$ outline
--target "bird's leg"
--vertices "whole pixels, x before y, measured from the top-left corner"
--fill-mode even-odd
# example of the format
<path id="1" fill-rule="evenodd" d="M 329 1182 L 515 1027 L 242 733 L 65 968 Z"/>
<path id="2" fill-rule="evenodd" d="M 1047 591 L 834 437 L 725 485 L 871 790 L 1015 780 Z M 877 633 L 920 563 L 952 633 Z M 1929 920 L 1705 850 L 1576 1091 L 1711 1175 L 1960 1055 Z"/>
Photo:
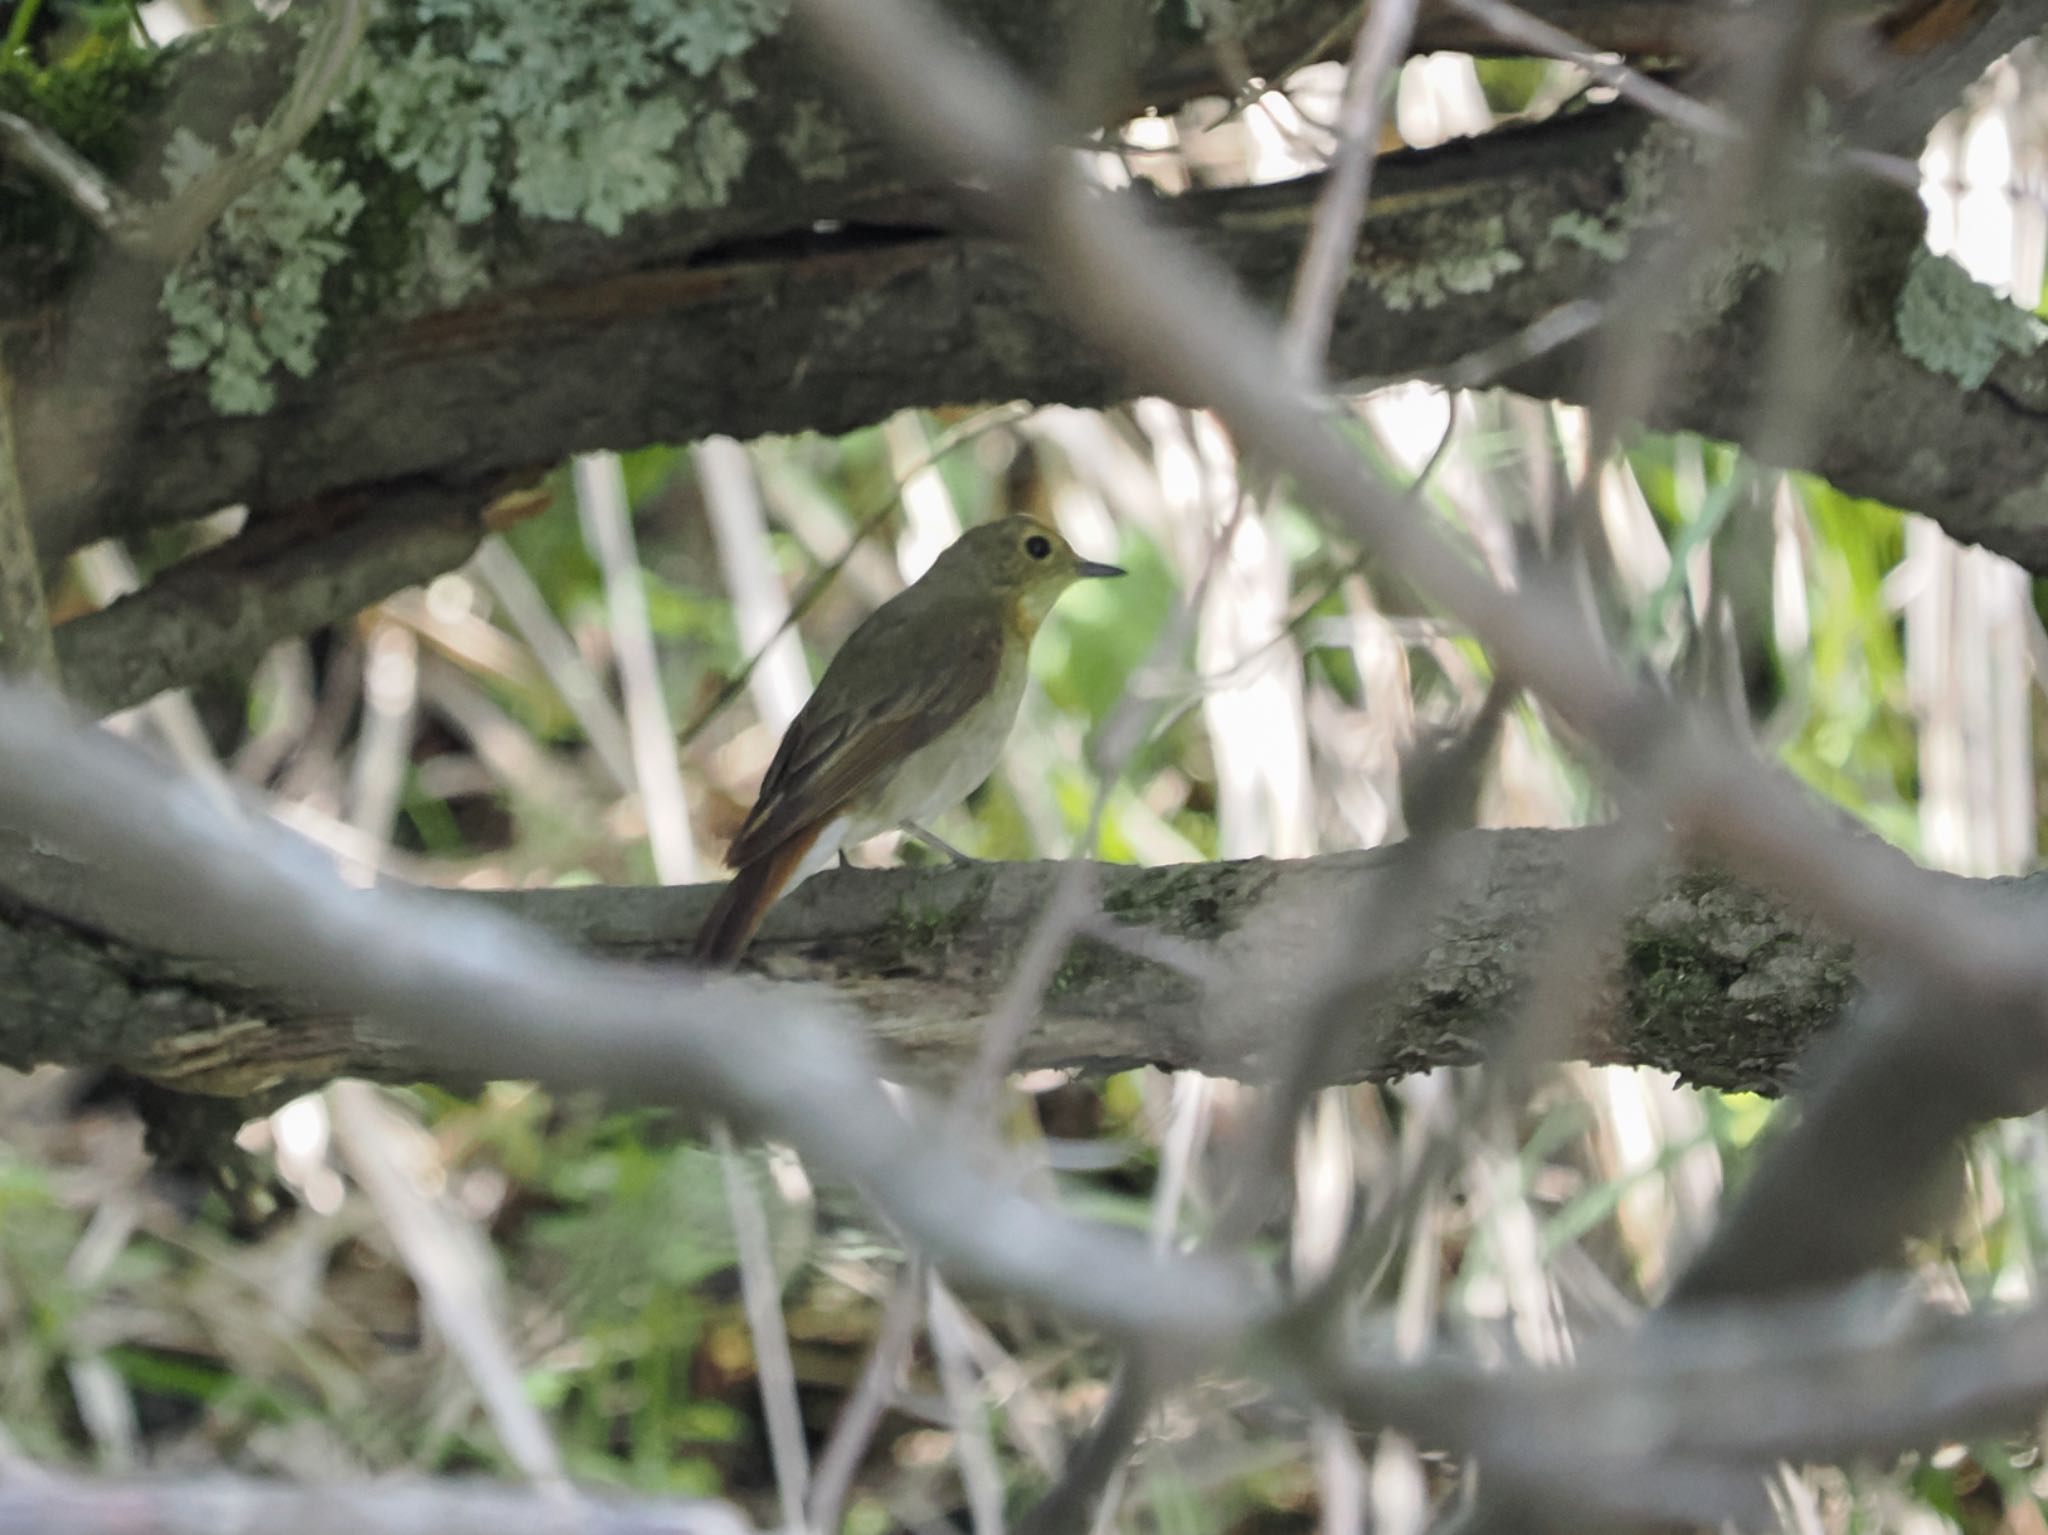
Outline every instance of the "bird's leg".
<path id="1" fill-rule="evenodd" d="M 945 854 L 953 862 L 959 864 L 974 864 L 982 861 L 964 853 L 916 822 L 906 821 L 901 824 L 901 829 L 933 848 Z"/>
<path id="2" fill-rule="evenodd" d="M 837 853 L 837 867 L 842 870 L 849 869 L 853 867 L 846 851 L 842 848 Z"/>

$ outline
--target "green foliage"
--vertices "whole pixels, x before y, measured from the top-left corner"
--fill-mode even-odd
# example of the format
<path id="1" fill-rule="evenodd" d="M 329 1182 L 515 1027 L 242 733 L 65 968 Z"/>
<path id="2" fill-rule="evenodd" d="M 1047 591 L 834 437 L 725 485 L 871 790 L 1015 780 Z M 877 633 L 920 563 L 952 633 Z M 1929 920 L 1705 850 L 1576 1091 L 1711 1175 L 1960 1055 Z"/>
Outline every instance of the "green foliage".
<path id="1" fill-rule="evenodd" d="M 1501 115 L 1517 114 L 1527 110 L 1556 73 L 1557 67 L 1551 60 L 1533 58 L 1493 58 L 1474 60 L 1474 72 L 1490 110 Z"/>
<path id="2" fill-rule="evenodd" d="M 0 48 L 0 109 L 35 122 L 111 176 L 119 177 L 130 167 L 138 144 L 138 124 L 145 120 L 158 95 L 148 53 L 128 41 L 125 12 L 117 25 L 97 8 L 76 11 L 85 31 L 47 63 L 41 50 L 25 46 Z M 59 284 L 94 250 L 102 237 L 59 194 L 0 156 L 0 243 L 13 259 L 32 251 L 36 268 L 21 273 L 29 286 Z M 59 35 L 68 39 L 75 35 L 68 25 Z"/>
<path id="3" fill-rule="evenodd" d="M 1796 679 L 1796 695 L 1805 709 L 1797 732 L 1784 749 L 1784 762 L 1819 792 L 1910 850 L 1919 841 L 1913 796 L 1917 778 L 1917 737 L 1906 699 L 1905 664 L 1897 617 L 1886 598 L 1883 579 L 1901 556 L 1903 537 L 1901 514 L 1876 504 L 1846 497 L 1823 482 L 1799 476 L 1799 496 L 1819 536 L 1813 551 L 1808 609 L 1811 616 L 1810 657 Z"/>

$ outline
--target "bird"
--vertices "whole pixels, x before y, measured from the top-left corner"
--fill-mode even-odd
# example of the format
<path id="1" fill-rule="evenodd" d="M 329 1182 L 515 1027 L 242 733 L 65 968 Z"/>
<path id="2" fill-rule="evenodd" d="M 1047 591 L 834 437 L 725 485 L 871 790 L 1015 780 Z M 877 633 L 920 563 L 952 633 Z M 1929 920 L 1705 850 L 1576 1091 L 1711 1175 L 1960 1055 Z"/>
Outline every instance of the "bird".
<path id="1" fill-rule="evenodd" d="M 1056 530 L 1032 517 L 1014 513 L 974 527 L 943 551 L 923 576 L 870 614 L 850 634 L 782 738 L 753 805 L 730 845 L 726 861 L 735 872 L 695 937 L 695 958 L 706 968 L 731 968 L 742 955 L 771 905 L 784 890 L 830 863 L 844 848 L 887 830 L 922 824 L 963 799 L 992 773 L 1014 724 L 1025 688 L 1031 642 L 1058 598 L 1080 579 L 1123 576 L 1118 566 L 1082 559 Z"/>

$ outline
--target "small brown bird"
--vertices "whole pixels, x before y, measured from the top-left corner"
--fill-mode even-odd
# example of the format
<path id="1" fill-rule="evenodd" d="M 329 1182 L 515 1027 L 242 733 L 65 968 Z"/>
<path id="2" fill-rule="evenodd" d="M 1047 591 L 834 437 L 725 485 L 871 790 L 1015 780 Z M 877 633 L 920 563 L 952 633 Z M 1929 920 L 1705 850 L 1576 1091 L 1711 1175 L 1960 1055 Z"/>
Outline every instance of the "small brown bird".
<path id="1" fill-rule="evenodd" d="M 1121 576 L 1119 567 L 1082 560 L 1052 528 L 1026 516 L 1012 516 L 972 529 L 942 553 L 926 575 L 871 614 L 848 638 L 782 739 L 754 805 L 728 851 L 727 862 L 737 871 L 698 933 L 696 953 L 702 963 L 727 967 L 737 960 L 780 892 L 829 863 L 842 847 L 899 826 L 916 826 L 964 798 L 994 770 L 1016 717 L 1025 686 L 1031 640 L 1059 596 L 1079 578 Z"/>

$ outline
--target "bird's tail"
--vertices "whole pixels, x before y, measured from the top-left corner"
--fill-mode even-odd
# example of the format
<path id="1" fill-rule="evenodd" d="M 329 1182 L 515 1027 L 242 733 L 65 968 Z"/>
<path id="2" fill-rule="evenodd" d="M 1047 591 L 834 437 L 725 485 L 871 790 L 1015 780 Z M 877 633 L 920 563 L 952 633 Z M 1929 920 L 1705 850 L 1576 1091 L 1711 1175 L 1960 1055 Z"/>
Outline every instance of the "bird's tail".
<path id="1" fill-rule="evenodd" d="M 755 861 L 741 867 L 722 892 L 698 932 L 695 945 L 696 959 L 707 968 L 731 968 L 745 951 L 770 906 L 783 891 L 822 831 L 822 823 L 798 832 Z"/>

